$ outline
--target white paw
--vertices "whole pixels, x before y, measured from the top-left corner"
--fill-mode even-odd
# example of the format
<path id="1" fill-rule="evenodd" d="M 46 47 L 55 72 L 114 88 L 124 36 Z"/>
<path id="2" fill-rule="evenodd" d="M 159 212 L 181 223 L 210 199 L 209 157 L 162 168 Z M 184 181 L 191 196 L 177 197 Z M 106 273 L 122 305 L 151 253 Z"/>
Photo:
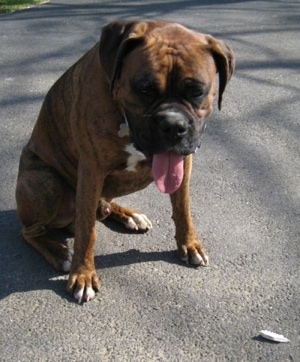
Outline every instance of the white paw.
<path id="1" fill-rule="evenodd" d="M 73 249 L 68 249 L 68 252 L 67 257 L 62 263 L 62 270 L 66 272 L 69 272 L 71 267 L 72 259 L 74 253 Z"/>
<path id="2" fill-rule="evenodd" d="M 152 229 L 152 224 L 150 220 L 148 219 L 146 215 L 134 213 L 131 217 L 130 216 L 125 224 L 125 227 L 132 230 L 140 230 L 144 231 Z"/>
<path id="3" fill-rule="evenodd" d="M 79 304 L 83 302 L 81 301 L 85 301 L 87 302 L 95 298 L 96 293 L 92 287 L 85 287 L 87 288 L 82 288 L 74 292 L 74 297 L 78 302 Z"/>
<path id="4" fill-rule="evenodd" d="M 187 255 L 182 258 L 181 259 L 188 264 L 189 263 L 194 265 L 203 266 L 208 266 L 209 264 L 209 259 L 207 255 L 202 256 L 198 253 L 196 253 L 196 254 L 189 257 L 188 255 Z"/>

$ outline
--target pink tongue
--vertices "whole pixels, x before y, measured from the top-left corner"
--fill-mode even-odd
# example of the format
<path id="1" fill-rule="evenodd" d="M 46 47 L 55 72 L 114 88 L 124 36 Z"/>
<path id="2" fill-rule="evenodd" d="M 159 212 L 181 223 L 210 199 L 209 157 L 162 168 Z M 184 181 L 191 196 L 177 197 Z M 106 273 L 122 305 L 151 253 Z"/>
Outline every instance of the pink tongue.
<path id="1" fill-rule="evenodd" d="M 184 157 L 172 152 L 164 152 L 166 153 L 157 154 L 153 155 L 152 172 L 154 180 L 160 192 L 165 193 L 172 193 L 176 191 L 180 187 L 183 177 L 184 172 L 183 167 L 184 162 L 183 161 Z"/>

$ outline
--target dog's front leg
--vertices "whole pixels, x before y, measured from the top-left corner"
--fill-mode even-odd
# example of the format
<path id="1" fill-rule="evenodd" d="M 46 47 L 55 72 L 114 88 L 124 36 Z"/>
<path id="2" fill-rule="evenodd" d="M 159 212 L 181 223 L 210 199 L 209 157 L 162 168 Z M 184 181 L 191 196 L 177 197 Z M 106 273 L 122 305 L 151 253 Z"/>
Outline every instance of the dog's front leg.
<path id="1" fill-rule="evenodd" d="M 190 155 L 185 158 L 184 165 L 184 177 L 180 188 L 174 193 L 170 195 L 173 211 L 172 217 L 174 221 L 176 230 L 176 234 L 175 236 L 178 248 L 179 256 L 185 262 L 197 265 L 208 265 L 208 258 L 196 232 L 195 228 L 192 221 L 190 207 L 189 185 L 192 167 L 192 156 Z"/>
<path id="2" fill-rule="evenodd" d="M 96 239 L 96 231 L 95 226 L 97 209 L 103 184 L 101 177 L 96 171 L 97 167 L 89 167 L 79 163 L 78 172 L 78 177 L 76 193 L 76 209 L 75 230 L 74 253 L 67 285 L 67 291 L 73 293 L 74 297 L 79 303 L 93 299 L 100 286 L 100 282 L 95 270 L 94 259 L 94 246 Z"/>

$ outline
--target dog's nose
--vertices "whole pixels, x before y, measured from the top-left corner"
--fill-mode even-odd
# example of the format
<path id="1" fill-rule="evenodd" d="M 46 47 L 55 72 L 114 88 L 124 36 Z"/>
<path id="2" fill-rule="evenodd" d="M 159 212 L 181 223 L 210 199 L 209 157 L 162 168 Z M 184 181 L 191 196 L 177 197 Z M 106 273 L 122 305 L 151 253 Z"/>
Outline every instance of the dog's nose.
<path id="1" fill-rule="evenodd" d="M 187 122 L 183 116 L 180 113 L 176 112 L 163 112 L 157 115 L 158 125 L 160 131 L 163 136 L 170 140 L 177 141 L 178 141 L 184 138 L 188 132 L 188 126 Z"/>

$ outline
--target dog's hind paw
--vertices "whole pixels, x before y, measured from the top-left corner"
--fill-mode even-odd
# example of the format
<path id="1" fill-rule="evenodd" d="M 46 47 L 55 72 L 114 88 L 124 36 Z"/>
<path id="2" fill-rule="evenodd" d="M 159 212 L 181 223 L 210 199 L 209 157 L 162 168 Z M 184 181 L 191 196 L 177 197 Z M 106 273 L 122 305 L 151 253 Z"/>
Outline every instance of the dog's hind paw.
<path id="1" fill-rule="evenodd" d="M 152 229 L 152 224 L 150 220 L 148 219 L 146 215 L 137 212 L 131 209 L 123 207 L 113 202 L 110 203 L 111 211 L 110 217 L 115 220 L 123 224 L 127 229 L 139 231 L 146 231 Z"/>
<path id="2" fill-rule="evenodd" d="M 143 214 L 133 213 L 124 223 L 125 227 L 132 230 L 137 230 L 146 231 L 152 229 L 152 225 L 151 221 L 147 218 L 147 216 Z"/>
<path id="3" fill-rule="evenodd" d="M 65 272 L 69 272 L 71 267 L 72 259 L 74 253 L 73 249 L 71 249 L 69 248 L 67 253 L 66 254 L 66 259 L 61 262 L 61 269 Z"/>

